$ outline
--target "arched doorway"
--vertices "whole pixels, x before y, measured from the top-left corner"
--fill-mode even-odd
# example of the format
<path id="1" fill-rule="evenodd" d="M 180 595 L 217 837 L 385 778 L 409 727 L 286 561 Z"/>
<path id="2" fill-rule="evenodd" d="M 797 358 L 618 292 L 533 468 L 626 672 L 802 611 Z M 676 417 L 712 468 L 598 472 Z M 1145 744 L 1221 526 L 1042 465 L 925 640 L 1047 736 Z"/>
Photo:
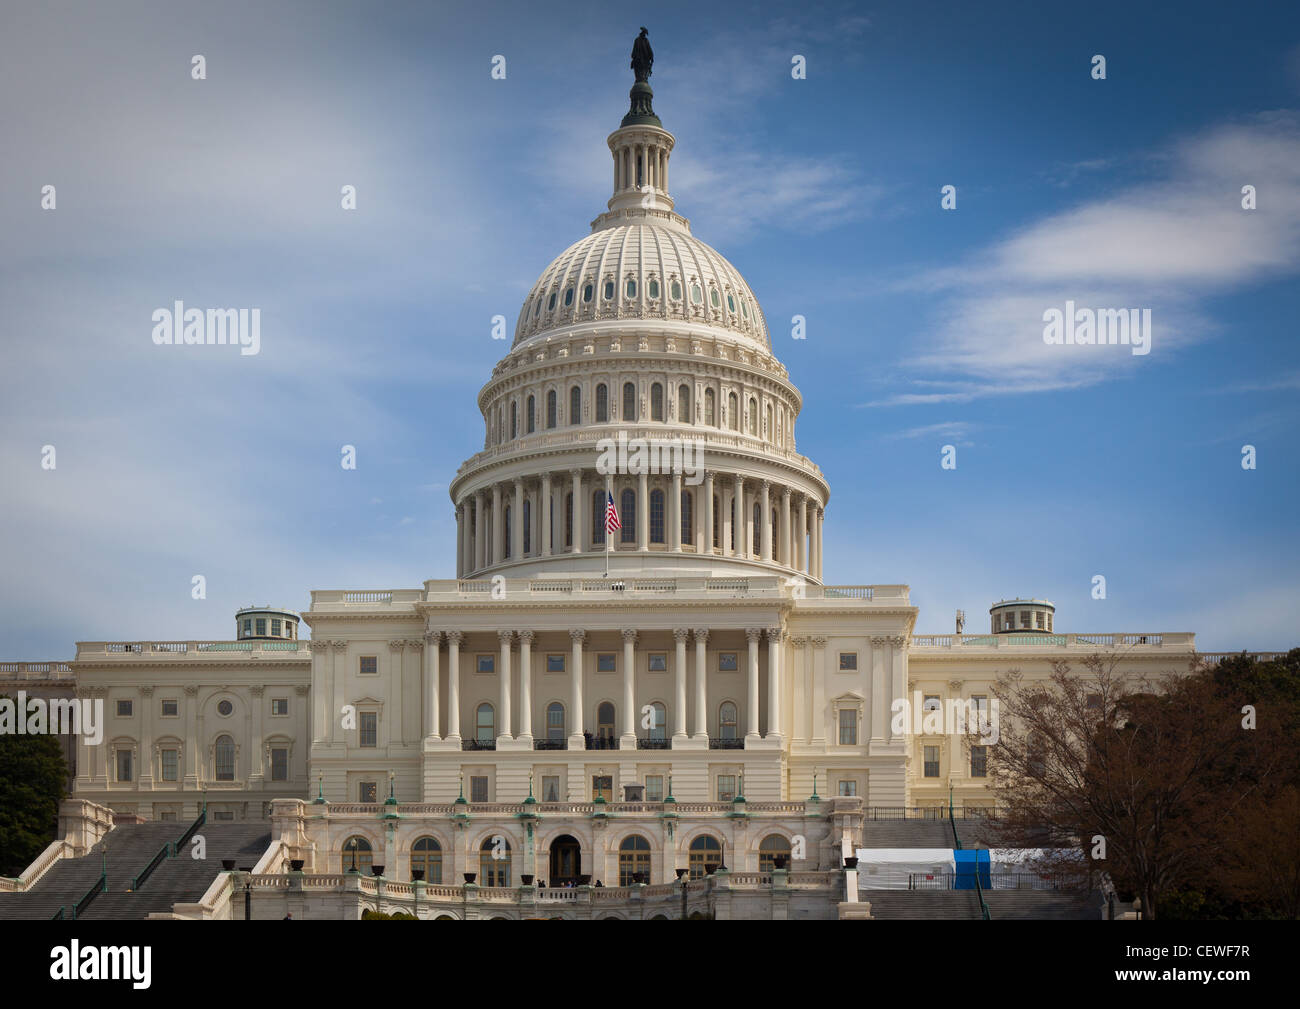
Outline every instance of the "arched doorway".
<path id="1" fill-rule="evenodd" d="M 548 878 L 552 886 L 562 886 L 570 882 L 577 884 L 581 873 L 581 850 L 579 842 L 571 835 L 563 834 L 552 840 L 550 847 L 549 872 Z"/>

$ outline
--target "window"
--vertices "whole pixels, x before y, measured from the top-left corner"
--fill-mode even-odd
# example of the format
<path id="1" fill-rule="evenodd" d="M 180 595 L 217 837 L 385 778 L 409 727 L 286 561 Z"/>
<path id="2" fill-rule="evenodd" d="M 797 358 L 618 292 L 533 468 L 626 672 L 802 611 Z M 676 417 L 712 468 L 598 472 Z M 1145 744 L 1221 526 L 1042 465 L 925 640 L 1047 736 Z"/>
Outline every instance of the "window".
<path id="1" fill-rule="evenodd" d="M 518 428 L 517 403 L 512 401 L 510 405 L 510 438 L 513 439 L 518 436 Z"/>
<path id="2" fill-rule="evenodd" d="M 634 834 L 624 839 L 619 845 L 619 886 L 624 887 L 640 883 L 649 883 L 651 870 L 650 842 L 642 835 Z"/>
<path id="3" fill-rule="evenodd" d="M 710 287 L 710 302 L 713 308 L 718 308 L 720 305 L 720 298 L 717 289 Z"/>
<path id="4" fill-rule="evenodd" d="M 659 297 L 659 281 L 651 279 L 646 285 L 646 291 L 650 294 L 651 299 L 655 299 Z"/>
<path id="5" fill-rule="evenodd" d="M 476 712 L 476 739 L 480 742 L 489 742 L 495 740 L 495 714 L 493 705 L 485 702 L 478 705 Z"/>
<path id="6" fill-rule="evenodd" d="M 756 400 L 751 397 L 749 401 L 748 424 L 748 431 L 751 436 L 757 435 L 757 416 L 758 412 Z"/>
<path id="7" fill-rule="evenodd" d="M 1041 611 L 1035 611 L 1035 617 L 1036 629 L 1040 630 L 1044 629 L 1044 613 Z"/>
<path id="8" fill-rule="evenodd" d="M 858 669 L 858 656 L 856 652 L 841 652 L 839 655 L 839 669 L 842 671 L 854 671 Z"/>
<path id="9" fill-rule="evenodd" d="M 607 802 L 611 801 L 613 797 L 612 786 L 612 775 L 594 775 L 592 778 L 592 802 L 602 799 Z"/>
<path id="10" fill-rule="evenodd" d="M 566 666 L 566 656 L 562 653 L 557 654 L 552 653 L 546 655 L 546 671 L 550 673 L 561 673 L 565 672 Z"/>
<path id="11" fill-rule="evenodd" d="M 483 775 L 471 775 L 470 780 L 470 801 L 480 803 L 489 801 L 489 780 L 487 776 Z"/>
<path id="12" fill-rule="evenodd" d="M 718 495 L 714 494 L 712 501 L 712 547 L 716 549 L 720 544 L 720 525 L 719 500 Z"/>
<path id="13" fill-rule="evenodd" d="M 970 770 L 971 777 L 982 778 L 987 777 L 987 747 L 980 745 L 974 745 L 971 747 Z"/>
<path id="14" fill-rule="evenodd" d="M 287 748 L 281 747 L 274 747 L 271 751 L 271 781 L 282 782 L 288 780 L 288 762 L 289 752 Z"/>
<path id="15" fill-rule="evenodd" d="M 249 637 L 252 633 L 252 618 L 246 618 L 243 622 L 243 634 Z"/>
<path id="16" fill-rule="evenodd" d="M 569 416 L 568 421 L 570 425 L 576 425 L 580 423 L 581 417 L 581 388 L 578 386 L 573 386 L 570 391 Z"/>
<path id="17" fill-rule="evenodd" d="M 650 513 L 649 517 L 650 529 L 650 542 L 661 544 L 665 543 L 664 518 L 664 495 L 663 491 L 656 489 L 650 492 Z"/>
<path id="18" fill-rule="evenodd" d="M 557 742 L 562 741 L 566 738 L 565 725 L 565 709 L 563 704 L 559 702 L 551 702 L 546 709 L 546 737 L 548 741 Z"/>
<path id="19" fill-rule="evenodd" d="M 771 873 L 776 867 L 776 861 L 779 857 L 782 861 L 782 867 L 789 868 L 789 862 L 791 854 L 791 847 L 789 842 L 783 835 L 773 834 L 764 838 L 760 844 L 759 853 L 759 872 L 764 873 Z"/>
<path id="20" fill-rule="evenodd" d="M 736 794 L 736 775 L 732 774 L 721 774 L 717 776 L 717 801 L 722 802 L 734 801 Z"/>
<path id="21" fill-rule="evenodd" d="M 130 782 L 133 780 L 132 751 L 128 749 L 120 749 L 116 751 L 116 767 L 117 775 L 116 780 L 120 782 Z"/>
<path id="22" fill-rule="evenodd" d="M 410 860 L 413 880 L 417 873 L 423 873 L 423 878 L 427 883 L 442 884 L 442 854 L 439 842 L 434 838 L 426 836 L 418 839 L 412 846 Z"/>
<path id="23" fill-rule="evenodd" d="M 615 735 L 615 708 L 613 704 L 607 701 L 598 705 L 597 712 L 597 739 L 607 743 L 612 743 Z"/>
<path id="24" fill-rule="evenodd" d="M 179 750 L 172 748 L 165 748 L 160 751 L 161 768 L 161 780 L 173 782 L 178 780 Z"/>
<path id="25" fill-rule="evenodd" d="M 589 283 L 584 286 L 583 293 L 583 299 L 584 303 L 590 303 L 594 294 L 594 288 L 592 284 Z"/>
<path id="26" fill-rule="evenodd" d="M 175 822 L 177 819 L 177 815 L 175 811 L 161 811 L 158 818 L 160 822 Z"/>
<path id="27" fill-rule="evenodd" d="M 691 391 L 689 385 L 681 384 L 678 390 L 678 398 L 676 415 L 679 422 L 684 423 L 693 423 L 693 416 L 691 408 Z"/>
<path id="28" fill-rule="evenodd" d="M 646 801 L 653 802 L 659 802 L 664 800 L 664 775 L 647 775 L 645 778 L 645 793 Z"/>
<path id="29" fill-rule="evenodd" d="M 738 667 L 738 653 L 734 652 L 722 652 L 718 654 L 718 672 L 737 671 Z"/>
<path id="30" fill-rule="evenodd" d="M 547 306 L 547 310 L 550 311 L 554 309 L 556 304 L 557 296 L 557 292 L 552 292 L 548 299 Z"/>
<path id="31" fill-rule="evenodd" d="M 626 282 L 625 290 L 627 298 L 635 298 L 637 291 L 637 284 L 635 279 L 629 277 Z"/>
<path id="32" fill-rule="evenodd" d="M 212 820 L 219 822 L 233 822 L 235 817 L 233 811 L 225 810 L 227 811 L 216 811 L 212 813 Z"/>
<path id="33" fill-rule="evenodd" d="M 760 555 L 760 550 L 762 523 L 761 502 L 755 501 L 753 508 L 751 534 L 752 548 L 752 554 L 756 557 Z"/>
<path id="34" fill-rule="evenodd" d="M 735 310 L 735 303 L 733 295 L 728 294 L 726 298 L 727 303 L 729 311 L 734 314 Z"/>
<path id="35" fill-rule="evenodd" d="M 927 746 L 923 747 L 924 753 L 924 777 L 929 778 L 938 778 L 940 773 L 939 764 L 939 746 Z"/>
<path id="36" fill-rule="evenodd" d="M 278 638 L 281 634 L 281 620 L 277 618 L 273 618 L 271 621 L 271 635 Z"/>
<path id="37" fill-rule="evenodd" d="M 603 383 L 599 383 L 596 388 L 596 414 L 595 419 L 597 423 L 603 423 L 609 421 L 608 406 L 609 408 L 608 395 L 608 387 Z"/>
<path id="38" fill-rule="evenodd" d="M 940 697 L 937 695 L 925 695 L 923 701 L 923 712 L 940 711 L 942 706 Z"/>
<path id="39" fill-rule="evenodd" d="M 709 388 L 705 390 L 705 411 L 704 424 L 711 426 L 716 426 L 716 422 L 715 401 L 716 397 L 713 389 Z"/>
<path id="40" fill-rule="evenodd" d="M 345 841 L 342 849 L 341 872 L 355 872 L 369 876 L 373 860 L 373 852 L 370 842 L 363 837 L 355 836 Z M 362 797 L 361 802 L 369 801 Z"/>
<path id="41" fill-rule="evenodd" d="M 573 542 L 573 504 L 574 500 L 572 492 L 568 492 L 565 496 L 564 543 L 565 547 L 571 547 Z"/>
<path id="42" fill-rule="evenodd" d="M 648 654 L 648 671 L 653 672 L 667 672 L 667 653 L 663 652 L 653 652 Z"/>
<path id="43" fill-rule="evenodd" d="M 702 294 L 701 287 L 697 284 L 693 284 L 691 288 L 691 299 L 694 304 L 700 304 L 702 300 Z"/>
<path id="44" fill-rule="evenodd" d="M 266 618 L 257 618 L 255 622 L 256 626 L 256 635 L 262 637 L 266 635 Z"/>
<path id="45" fill-rule="evenodd" d="M 734 740 L 738 738 L 737 707 L 733 702 L 727 701 L 721 704 L 719 708 L 719 738 L 726 740 Z"/>
<path id="46" fill-rule="evenodd" d="M 543 775 L 542 780 L 542 802 L 556 802 L 560 801 L 559 792 L 560 779 L 558 775 Z"/>
<path id="47" fill-rule="evenodd" d="M 648 739 L 661 741 L 666 739 L 666 706 L 660 702 L 652 702 L 650 714 L 651 723 Z"/>
<path id="48" fill-rule="evenodd" d="M 857 784 L 856 780 L 840 780 L 838 783 L 838 795 L 842 797 L 852 797 L 857 795 Z"/>
<path id="49" fill-rule="evenodd" d="M 621 494 L 620 522 L 621 520 L 620 541 L 624 543 L 634 543 L 636 538 L 636 496 L 634 491 L 626 488 Z"/>
<path id="50" fill-rule="evenodd" d="M 116 713 L 117 717 L 131 717 L 133 714 L 133 701 L 120 699 L 116 701 Z"/>
<path id="51" fill-rule="evenodd" d="M 1030 618 L 1030 611 L 1021 611 L 1020 615 L 1021 625 L 1021 629 L 1028 629 L 1031 627 Z"/>
<path id="52" fill-rule="evenodd" d="M 215 746 L 215 780 L 220 781 L 233 781 L 235 777 L 235 745 L 231 736 L 223 735 L 217 738 Z"/>
<path id="53" fill-rule="evenodd" d="M 361 656 L 359 659 L 359 673 L 364 675 L 369 674 L 377 674 L 377 656 Z"/>
<path id="54" fill-rule="evenodd" d="M 550 390 L 547 394 L 547 403 L 546 426 L 548 429 L 555 428 L 557 424 L 557 399 L 555 390 Z"/>
<path id="55" fill-rule="evenodd" d="M 763 435 L 767 440 L 771 441 L 773 437 L 772 408 L 769 404 L 765 409 L 765 423 Z"/>
<path id="56" fill-rule="evenodd" d="M 570 287 L 565 290 L 564 297 L 564 304 L 566 308 L 572 305 L 574 294 L 574 287 Z"/>
<path id="57" fill-rule="evenodd" d="M 606 300 L 612 300 L 614 297 L 614 285 L 613 281 L 606 281 L 603 290 L 603 295 Z"/>
<path id="58" fill-rule="evenodd" d="M 1091 711 L 1100 711 L 1102 708 L 1102 698 L 1100 694 L 1093 692 L 1086 695 L 1086 710 Z"/>
<path id="59" fill-rule="evenodd" d="M 665 419 L 664 406 L 664 391 L 661 383 L 656 382 L 651 384 L 651 420 L 661 422 Z"/>
<path id="60" fill-rule="evenodd" d="M 622 406 L 622 414 L 621 419 L 624 421 L 632 421 L 638 419 L 636 405 L 636 393 L 635 384 L 628 382 L 623 385 Z"/>
<path id="61" fill-rule="evenodd" d="M 605 520 L 606 502 L 605 491 L 594 491 L 592 498 L 591 524 L 591 536 L 593 544 L 601 545 L 605 544 Z"/>
<path id="62" fill-rule="evenodd" d="M 488 887 L 511 887 L 511 867 L 512 855 L 509 841 L 502 835 L 494 835 L 484 840 L 480 850 L 480 885 Z"/>
<path id="63" fill-rule="evenodd" d="M 217 705 L 217 710 L 218 714 L 224 717 L 229 717 L 233 712 L 233 704 L 230 700 L 222 699 Z"/>
<path id="64" fill-rule="evenodd" d="M 708 871 L 717 869 L 722 863 L 722 857 L 723 851 L 721 842 L 711 835 L 704 834 L 696 838 L 691 842 L 688 855 L 689 875 L 691 879 L 698 879 L 706 875 Z"/>
<path id="65" fill-rule="evenodd" d="M 526 403 L 526 433 L 531 434 L 535 432 L 535 396 L 530 394 L 527 398 Z"/>
<path id="66" fill-rule="evenodd" d="M 372 748 L 377 746 L 377 724 L 378 716 L 377 712 L 361 712 L 359 716 L 359 726 L 360 730 L 359 747 Z"/>
<path id="67" fill-rule="evenodd" d="M 682 295 L 682 291 L 680 283 L 676 280 L 670 282 L 670 295 L 673 300 L 680 300 Z"/>
<path id="68" fill-rule="evenodd" d="M 476 656 L 476 668 L 478 673 L 485 674 L 491 674 L 495 672 L 495 656 L 491 654 L 480 654 Z"/>
<path id="69" fill-rule="evenodd" d="M 842 708 L 839 712 L 839 745 L 858 745 L 857 731 L 858 713 L 856 709 L 850 708 Z"/>
<path id="70" fill-rule="evenodd" d="M 733 393 L 729 393 L 727 402 L 728 416 L 728 425 L 732 430 L 739 431 L 739 416 L 737 396 Z"/>
<path id="71" fill-rule="evenodd" d="M 598 653 L 597 658 L 597 672 L 608 673 L 616 672 L 617 668 L 617 658 L 615 653 Z"/>
<path id="72" fill-rule="evenodd" d="M 680 513 L 681 519 L 680 537 L 683 545 L 693 545 L 693 496 L 691 492 L 682 490 L 680 501 Z"/>
<path id="73" fill-rule="evenodd" d="M 289 703 L 287 698 L 273 698 L 271 702 L 271 714 L 274 716 L 287 716 L 289 712 L 288 707 Z"/>

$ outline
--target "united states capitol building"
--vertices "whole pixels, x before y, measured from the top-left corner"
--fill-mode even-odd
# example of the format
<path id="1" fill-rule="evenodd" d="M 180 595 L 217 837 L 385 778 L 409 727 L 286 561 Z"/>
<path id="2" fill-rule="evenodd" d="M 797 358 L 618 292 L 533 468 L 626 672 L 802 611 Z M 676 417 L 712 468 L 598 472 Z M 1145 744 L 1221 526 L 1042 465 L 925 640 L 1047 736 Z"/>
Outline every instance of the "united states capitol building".
<path id="1" fill-rule="evenodd" d="M 1001 600 L 977 633 L 919 636 L 907 585 L 826 585 L 822 579 L 830 482 L 795 445 L 803 398 L 776 353 L 759 301 L 735 266 L 696 236 L 669 194 L 674 139 L 652 109 L 648 67 L 631 90 L 631 109 L 607 140 L 614 192 L 586 234 L 547 265 L 521 305 L 512 345 L 478 393 L 485 440 L 449 483 L 457 524 L 455 576 L 405 588 L 316 589 L 306 611 L 254 606 L 239 612 L 231 640 L 80 642 L 70 664 L 5 664 L 0 687 L 103 700 L 107 722 L 100 745 L 79 742 L 59 847 L 29 877 L 86 854 L 116 823 L 244 824 L 271 837 L 259 853 L 165 916 L 240 917 L 246 887 L 254 917 L 357 917 L 365 909 L 441 917 L 677 917 L 686 911 L 724 917 L 853 917 L 843 864 L 877 821 L 947 815 L 977 816 L 991 807 L 987 751 L 950 732 L 920 733 L 891 717 L 898 699 L 986 711 L 999 673 L 1047 677 L 1054 661 L 1116 653 L 1127 671 L 1152 675 L 1187 667 L 1195 651 L 1192 633 L 1064 633 L 1046 599 Z"/>

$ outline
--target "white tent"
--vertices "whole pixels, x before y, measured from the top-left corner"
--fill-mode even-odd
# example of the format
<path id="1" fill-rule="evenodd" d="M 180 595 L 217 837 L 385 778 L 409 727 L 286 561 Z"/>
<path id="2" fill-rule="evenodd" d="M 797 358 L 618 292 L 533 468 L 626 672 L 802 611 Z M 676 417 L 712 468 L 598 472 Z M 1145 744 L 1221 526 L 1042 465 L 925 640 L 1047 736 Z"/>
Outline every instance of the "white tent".
<path id="1" fill-rule="evenodd" d="M 955 873 L 955 861 L 952 849 L 901 848 L 897 849 L 858 849 L 858 890 L 926 888 L 948 888 L 952 883 L 947 877 Z"/>
<path id="2" fill-rule="evenodd" d="M 1011 887 L 1043 889 L 1053 886 L 1052 874 L 1041 861 L 1049 855 L 1059 862 L 1063 857 L 1071 861 L 1083 862 L 1083 852 L 1072 850 L 1034 848 L 1030 849 L 990 849 L 990 858 L 993 888 Z"/>

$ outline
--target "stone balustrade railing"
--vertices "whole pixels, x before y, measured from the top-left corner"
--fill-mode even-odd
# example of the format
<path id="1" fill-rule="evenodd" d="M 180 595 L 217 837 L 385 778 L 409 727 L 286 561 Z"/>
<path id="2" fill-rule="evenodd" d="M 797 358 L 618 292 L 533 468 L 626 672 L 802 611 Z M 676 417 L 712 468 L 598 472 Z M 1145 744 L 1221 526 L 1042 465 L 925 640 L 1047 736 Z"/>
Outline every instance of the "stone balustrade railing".
<path id="1" fill-rule="evenodd" d="M 0 662 L 0 680 L 73 680 L 76 676 L 68 662 L 48 661 L 46 662 Z"/>
<path id="2" fill-rule="evenodd" d="M 227 661 L 239 657 L 279 658 L 307 661 L 310 657 L 308 640 L 278 641 L 147 641 L 89 641 L 77 643 L 77 660 L 109 656 L 121 656 L 128 659 L 133 656 L 144 655 Z"/>
<path id="3" fill-rule="evenodd" d="M 967 634 L 913 635 L 910 643 L 913 648 L 957 648 L 972 647 L 995 648 L 1041 647 L 1142 647 L 1188 649 L 1194 648 L 1195 634 L 1188 633 L 1053 634 L 1028 631 L 997 634 Z"/>

